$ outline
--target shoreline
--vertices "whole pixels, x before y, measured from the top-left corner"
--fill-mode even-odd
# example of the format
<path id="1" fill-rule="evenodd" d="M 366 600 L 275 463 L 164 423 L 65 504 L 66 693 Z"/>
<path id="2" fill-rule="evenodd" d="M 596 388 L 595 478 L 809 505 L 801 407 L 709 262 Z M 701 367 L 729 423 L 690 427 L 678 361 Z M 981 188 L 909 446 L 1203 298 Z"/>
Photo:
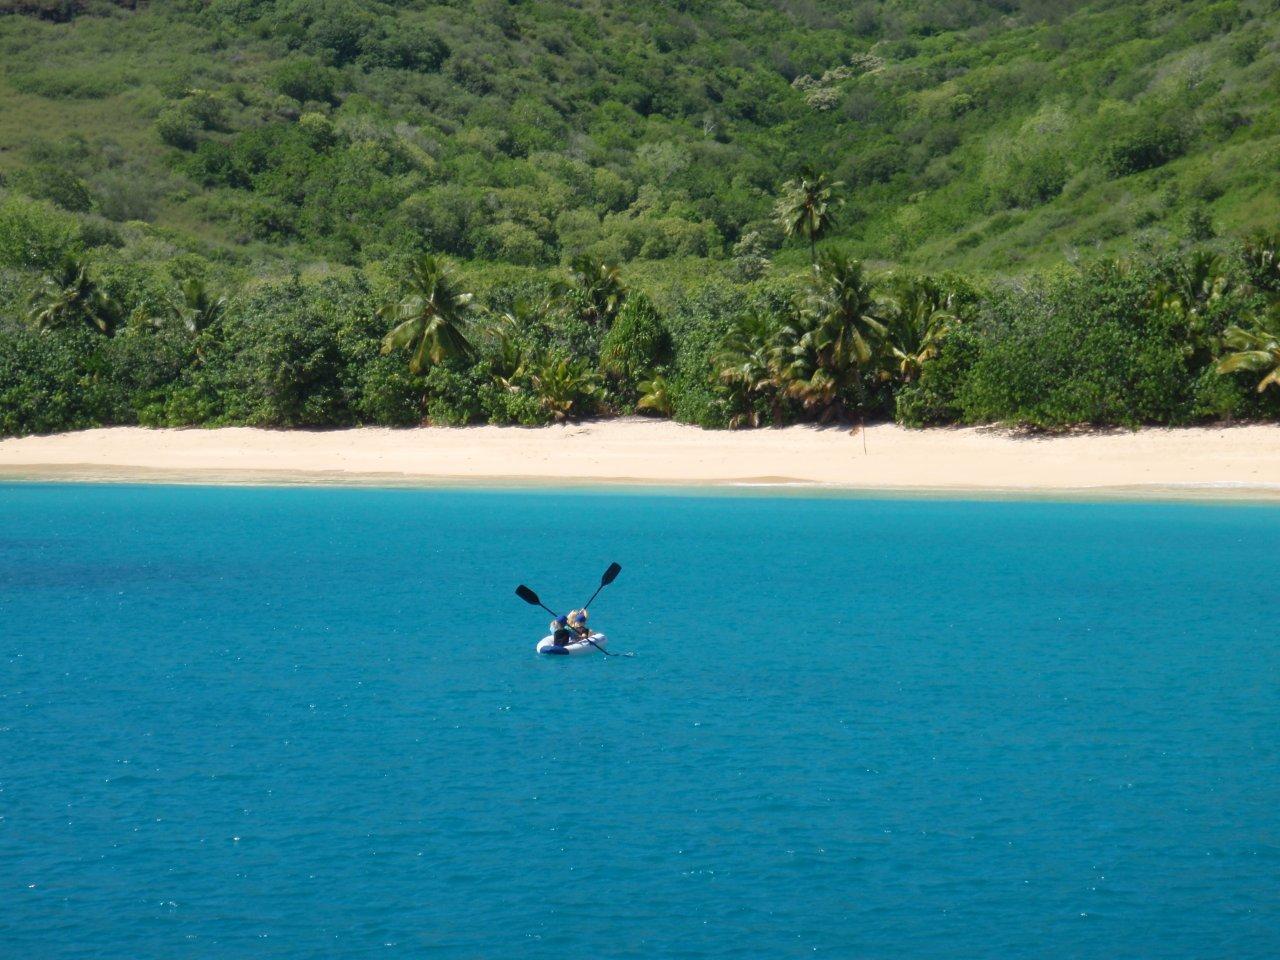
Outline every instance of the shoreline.
<path id="1" fill-rule="evenodd" d="M 937 428 L 913 431 L 887 423 L 867 427 L 865 455 L 862 437 L 845 429 L 804 426 L 748 431 L 712 431 L 662 420 L 627 418 L 548 427 L 354 428 L 331 431 L 121 427 L 0 440 L 0 482 L 142 483 L 216 485 L 513 488 L 656 489 L 691 492 L 1011 499 L 1280 501 L 1280 425 L 1172 428 L 1025 436 L 989 428 Z"/>
<path id="2" fill-rule="evenodd" d="M 680 483 L 630 479 L 588 477 L 567 481 L 546 478 L 500 477 L 485 478 L 375 474 L 334 474 L 282 471 L 172 471 L 122 467 L 114 468 L 33 464 L 29 469 L 0 468 L 0 485 L 125 485 L 396 490 L 464 490 L 487 492 L 639 493 L 644 495 L 833 498 L 909 500 L 1040 501 L 1094 503 L 1175 503 L 1280 505 L 1280 487 L 1214 484 L 1099 486 L 1087 487 L 1005 487 L 843 486 L 802 482 L 701 481 Z"/>

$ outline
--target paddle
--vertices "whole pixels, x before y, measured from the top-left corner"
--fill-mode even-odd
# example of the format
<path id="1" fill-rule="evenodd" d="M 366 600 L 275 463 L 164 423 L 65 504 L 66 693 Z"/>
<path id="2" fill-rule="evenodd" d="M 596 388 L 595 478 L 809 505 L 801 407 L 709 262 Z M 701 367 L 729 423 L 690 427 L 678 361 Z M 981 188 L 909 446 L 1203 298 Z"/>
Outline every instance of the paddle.
<path id="1" fill-rule="evenodd" d="M 613 582 L 621 571 L 620 564 L 612 562 L 602 576 L 600 584 L 587 602 L 581 609 L 585 611 L 604 587 Z M 586 640 L 607 656 L 617 656 L 595 643 L 588 632 Z"/>
<path id="2" fill-rule="evenodd" d="M 599 586 L 588 601 L 581 609 L 586 610 L 603 588 L 613 582 L 621 571 L 620 565 L 616 562 L 612 562 L 602 576 Z"/>
<path id="3" fill-rule="evenodd" d="M 542 603 L 536 593 L 525 585 L 521 584 L 516 589 L 516 595 L 529 604 L 539 606 L 555 617 L 560 616 Z"/>

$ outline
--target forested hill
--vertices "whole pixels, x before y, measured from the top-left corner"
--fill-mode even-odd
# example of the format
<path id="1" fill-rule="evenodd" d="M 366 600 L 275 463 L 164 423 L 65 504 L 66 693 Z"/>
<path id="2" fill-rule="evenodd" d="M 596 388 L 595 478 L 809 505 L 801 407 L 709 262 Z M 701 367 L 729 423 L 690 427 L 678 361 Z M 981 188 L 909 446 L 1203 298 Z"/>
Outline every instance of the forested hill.
<path id="1" fill-rule="evenodd" d="M 84 237 L 150 256 L 194 251 L 248 273 L 316 262 L 362 264 L 413 251 L 435 251 L 465 261 L 554 266 L 580 254 L 621 262 L 759 255 L 799 264 L 808 254 L 786 249 L 771 212 L 780 185 L 808 164 L 843 182 L 848 201 L 834 237 L 859 257 L 923 267 L 1015 273 L 1088 251 L 1245 233 L 1280 220 L 1280 3 L 1275 0 L 1080 2 L 1073 0 L 685 0 L 522 0 L 387 0 L 178 0 L 155 4 L 67 0 L 0 1 L 0 204 L 42 199 L 68 211 Z"/>

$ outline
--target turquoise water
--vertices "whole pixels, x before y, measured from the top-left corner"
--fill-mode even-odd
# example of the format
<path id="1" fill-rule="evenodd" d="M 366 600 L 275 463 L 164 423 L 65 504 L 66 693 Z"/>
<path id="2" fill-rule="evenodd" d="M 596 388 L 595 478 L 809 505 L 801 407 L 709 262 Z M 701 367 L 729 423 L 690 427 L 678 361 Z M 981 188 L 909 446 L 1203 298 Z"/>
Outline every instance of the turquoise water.
<path id="1" fill-rule="evenodd" d="M 844 958 L 1274 958 L 1280 951 L 1280 707 L 1274 578 L 1280 510 L 1267 507 L 507 492 L 0 485 L 0 955 L 30 957 Z M 558 608 L 583 602 L 611 559 L 625 569 L 593 607 L 594 621 L 628 657 L 539 659 L 531 652 L 548 619 L 512 595 L 522 579 Z"/>

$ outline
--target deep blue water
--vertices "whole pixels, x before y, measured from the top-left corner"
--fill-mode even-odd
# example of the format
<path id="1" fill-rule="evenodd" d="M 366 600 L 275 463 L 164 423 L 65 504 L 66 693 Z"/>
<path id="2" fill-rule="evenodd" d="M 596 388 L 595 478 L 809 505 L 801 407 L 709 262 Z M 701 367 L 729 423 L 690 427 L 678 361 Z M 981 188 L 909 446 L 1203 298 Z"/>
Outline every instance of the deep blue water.
<path id="1" fill-rule="evenodd" d="M 122 957 L 759 958 L 1269 958 L 1280 955 L 1280 704 L 1275 577 L 1280 510 L 1268 507 L 508 492 L 0 485 L 0 956 L 22 958 Z M 629 658 L 536 658 L 546 619 L 511 593 L 522 579 L 556 607 L 582 603 L 610 559 L 625 570 L 593 607 L 593 620 Z"/>

